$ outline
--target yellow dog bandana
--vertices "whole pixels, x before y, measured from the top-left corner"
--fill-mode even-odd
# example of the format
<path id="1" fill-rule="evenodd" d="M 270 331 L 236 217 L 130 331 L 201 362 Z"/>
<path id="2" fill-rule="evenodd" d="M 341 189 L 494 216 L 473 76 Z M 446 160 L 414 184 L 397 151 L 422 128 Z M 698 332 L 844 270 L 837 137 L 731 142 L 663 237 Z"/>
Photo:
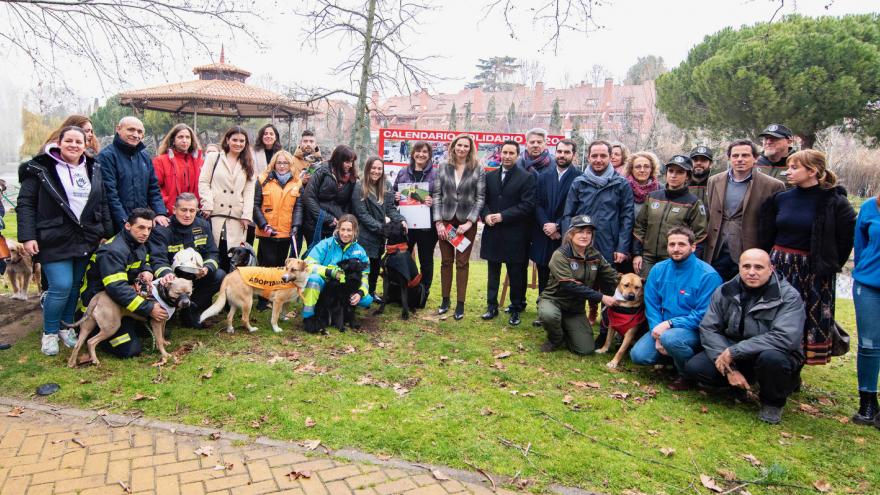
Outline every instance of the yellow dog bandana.
<path id="1" fill-rule="evenodd" d="M 269 297 L 270 292 L 282 289 L 299 289 L 294 282 L 282 282 L 282 276 L 285 272 L 285 269 L 280 267 L 268 267 L 246 266 L 237 268 L 240 273 L 243 280 L 250 286 L 261 291 L 261 295 L 264 299 Z"/>

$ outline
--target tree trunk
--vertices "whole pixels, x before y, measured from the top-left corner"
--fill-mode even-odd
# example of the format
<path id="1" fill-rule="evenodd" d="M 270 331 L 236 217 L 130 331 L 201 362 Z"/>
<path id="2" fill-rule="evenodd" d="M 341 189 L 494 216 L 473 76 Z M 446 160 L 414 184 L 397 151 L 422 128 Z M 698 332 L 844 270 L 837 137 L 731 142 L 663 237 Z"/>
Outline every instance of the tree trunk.
<path id="1" fill-rule="evenodd" d="M 367 23 L 364 33 L 364 49 L 355 118 L 351 138 L 351 144 L 360 159 L 361 163 L 365 160 L 369 147 L 369 115 L 367 106 L 368 84 L 371 74 L 371 69 L 373 50 L 373 30 L 377 0 L 369 0 L 367 18 Z M 367 136 L 364 140 L 365 131 Z"/>
<path id="2" fill-rule="evenodd" d="M 815 132 L 807 134 L 800 135 L 801 141 L 801 149 L 813 149 L 817 138 Z"/>

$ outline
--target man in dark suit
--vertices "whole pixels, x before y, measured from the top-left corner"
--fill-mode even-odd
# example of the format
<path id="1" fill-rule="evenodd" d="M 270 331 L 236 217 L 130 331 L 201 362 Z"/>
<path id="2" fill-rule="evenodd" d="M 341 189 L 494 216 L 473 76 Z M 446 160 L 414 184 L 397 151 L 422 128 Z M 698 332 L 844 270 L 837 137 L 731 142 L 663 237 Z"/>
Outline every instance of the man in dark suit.
<path id="1" fill-rule="evenodd" d="M 564 213 L 567 195 L 572 183 L 581 173 L 572 164 L 576 152 L 577 144 L 572 140 L 566 139 L 559 142 L 556 148 L 555 167 L 547 169 L 537 176 L 535 196 L 535 221 L 532 233 L 532 241 L 529 257 L 537 265 L 539 294 L 547 285 L 550 273 L 549 262 L 554 251 L 560 247 L 562 233 L 559 227 Z M 536 321 L 534 326 L 541 326 L 540 321 Z"/>
<path id="2" fill-rule="evenodd" d="M 530 239 L 534 213 L 535 175 L 516 166 L 516 161 L 519 154 L 519 144 L 511 139 L 503 143 L 501 150 L 501 167 L 486 175 L 485 202 L 481 212 L 484 224 L 481 242 L 480 257 L 488 261 L 487 309 L 482 318 L 489 321 L 498 315 L 498 292 L 502 262 L 506 264 L 510 290 L 510 308 L 509 325 L 518 325 L 520 321 L 519 314 L 525 309 L 526 277 Z"/>

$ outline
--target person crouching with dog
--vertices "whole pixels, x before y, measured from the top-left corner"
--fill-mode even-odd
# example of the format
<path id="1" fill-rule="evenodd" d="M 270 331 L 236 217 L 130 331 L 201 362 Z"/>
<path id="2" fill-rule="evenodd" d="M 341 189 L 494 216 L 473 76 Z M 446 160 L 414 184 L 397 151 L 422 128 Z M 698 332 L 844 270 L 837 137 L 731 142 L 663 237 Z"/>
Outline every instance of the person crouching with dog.
<path id="1" fill-rule="evenodd" d="M 358 223 L 356 217 L 350 214 L 344 214 L 339 219 L 333 235 L 319 242 L 310 249 L 306 259 L 312 270 L 303 293 L 303 322 L 305 330 L 314 333 L 320 330 L 320 322 L 316 321 L 315 308 L 327 280 L 332 277 L 341 280 L 344 276 L 344 272 L 337 265 L 345 259 L 357 259 L 367 266 L 362 277 L 360 290 L 349 298 L 351 306 L 358 306 L 368 308 L 372 302 L 372 298 L 369 293 L 367 281 L 369 274 L 369 260 L 365 251 L 357 242 L 358 230 Z"/>
<path id="2" fill-rule="evenodd" d="M 541 346 L 541 352 L 552 352 L 565 347 L 575 354 L 584 355 L 594 352 L 595 346 L 592 328 L 587 319 L 585 308 L 586 301 L 602 304 L 607 307 L 618 305 L 618 300 L 592 288 L 598 283 L 600 287 L 610 290 L 618 284 L 620 276 L 592 244 L 595 227 L 590 217 L 586 215 L 575 215 L 571 220 L 569 228 L 563 238 L 562 245 L 553 254 L 549 263 L 550 274 L 548 284 L 538 298 L 538 316 L 547 334 L 547 342 Z"/>
<path id="3" fill-rule="evenodd" d="M 60 328 L 60 321 L 73 321 L 81 284 L 90 256 L 102 239 L 112 235 L 112 222 L 103 189 L 100 165 L 86 154 L 86 133 L 81 127 L 67 126 L 60 131 L 58 142 L 48 144 L 44 152 L 19 167 L 20 189 L 17 208 L 18 238 L 29 254 L 36 257 L 48 282 L 48 288 L 43 310 L 43 334 L 41 342 L 41 352 L 49 357 L 57 354 L 59 337 L 66 347 L 74 347 L 77 337 L 73 330 Z"/>
<path id="4" fill-rule="evenodd" d="M 210 222 L 199 216 L 198 199 L 192 192 L 184 192 L 177 197 L 173 205 L 173 215 L 168 226 L 156 225 L 149 237 L 147 244 L 154 276 L 167 282 L 177 277 L 187 278 L 193 281 L 192 305 L 180 312 L 182 325 L 191 328 L 204 328 L 203 324 L 199 323 L 199 316 L 202 311 L 210 306 L 212 298 L 218 291 L 226 272 L 219 268 L 219 252 L 213 238 Z M 173 265 L 174 255 L 188 248 L 194 249 L 202 258 L 203 266 L 191 271 L 181 267 L 176 270 Z"/>
<path id="5" fill-rule="evenodd" d="M 303 187 L 300 177 L 302 171 L 297 165 L 293 155 L 281 149 L 274 154 L 267 168 L 258 177 L 255 187 L 253 219 L 258 228 L 255 235 L 260 238 L 257 253 L 258 265 L 265 267 L 283 267 L 288 256 L 298 257 L 299 253 L 290 254 L 292 241 L 296 236 L 302 221 L 302 205 L 299 200 Z M 259 295 L 256 310 L 264 310 L 268 308 L 268 300 Z"/>
<path id="6" fill-rule="evenodd" d="M 147 241 L 153 229 L 155 214 L 151 209 L 137 208 L 130 213 L 122 231 L 100 246 L 91 259 L 85 273 L 86 285 L 81 292 L 81 303 L 83 308 L 87 307 L 93 297 L 103 290 L 119 306 L 146 319 L 167 320 L 169 315 L 164 308 L 145 297 L 154 277 L 148 259 Z M 142 348 L 141 334 L 147 332 L 142 323 L 130 317 L 123 317 L 120 329 L 109 339 L 101 343 L 102 349 L 122 359 L 140 355 Z M 140 287 L 142 291 L 136 291 L 134 287 Z"/>

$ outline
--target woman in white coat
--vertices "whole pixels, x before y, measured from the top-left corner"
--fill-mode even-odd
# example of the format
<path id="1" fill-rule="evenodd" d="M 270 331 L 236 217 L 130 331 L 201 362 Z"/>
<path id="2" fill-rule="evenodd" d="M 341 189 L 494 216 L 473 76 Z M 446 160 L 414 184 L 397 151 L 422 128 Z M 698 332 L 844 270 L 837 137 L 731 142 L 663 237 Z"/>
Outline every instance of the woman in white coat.
<path id="1" fill-rule="evenodd" d="M 221 142 L 222 153 L 209 153 L 201 170 L 198 189 L 201 200 L 201 208 L 204 215 L 211 219 L 213 236 L 221 254 L 220 259 L 221 267 L 228 271 L 229 257 L 225 255 L 229 249 L 236 247 L 246 239 L 247 226 L 252 222 L 255 186 L 255 178 L 253 157 L 250 151 L 248 133 L 241 126 L 232 126 L 225 134 Z"/>

